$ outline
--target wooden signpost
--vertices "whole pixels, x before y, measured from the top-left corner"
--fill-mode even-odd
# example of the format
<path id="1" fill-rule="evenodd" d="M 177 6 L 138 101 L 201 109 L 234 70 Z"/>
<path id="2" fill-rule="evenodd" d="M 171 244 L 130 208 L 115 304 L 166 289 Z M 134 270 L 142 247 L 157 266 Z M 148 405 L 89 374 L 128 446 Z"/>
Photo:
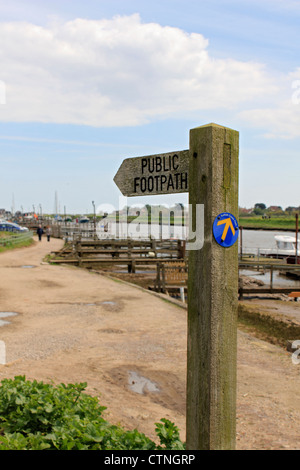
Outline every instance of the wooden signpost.
<path id="1" fill-rule="evenodd" d="M 186 436 L 187 450 L 226 450 L 235 448 L 236 434 L 236 370 L 237 336 L 238 270 L 238 247 L 236 242 L 238 235 L 238 224 L 235 218 L 238 214 L 238 169 L 239 135 L 237 131 L 214 124 L 210 124 L 190 130 L 190 149 L 183 151 L 124 160 L 114 179 L 124 196 L 135 196 L 181 192 L 189 192 L 189 203 L 192 208 L 199 204 L 204 205 L 204 243 L 201 249 L 193 249 L 193 240 L 189 240 L 188 297 L 187 379 Z M 195 227 L 189 227 L 192 234 Z"/>
<path id="2" fill-rule="evenodd" d="M 114 178 L 114 181 L 124 196 L 140 196 L 188 192 L 188 179 L 189 157 L 189 149 L 183 151 L 166 153 L 162 154 L 142 157 L 129 158 L 124 160 Z"/>

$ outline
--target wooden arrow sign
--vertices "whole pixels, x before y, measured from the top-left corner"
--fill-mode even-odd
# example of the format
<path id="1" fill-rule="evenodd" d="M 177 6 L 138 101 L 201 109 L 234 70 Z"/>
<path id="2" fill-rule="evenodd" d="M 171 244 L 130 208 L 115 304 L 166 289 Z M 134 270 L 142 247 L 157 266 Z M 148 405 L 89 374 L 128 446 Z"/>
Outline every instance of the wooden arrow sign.
<path id="1" fill-rule="evenodd" d="M 189 150 L 180 151 L 142 157 L 128 158 L 124 160 L 114 178 L 114 181 L 124 196 L 140 196 L 164 194 L 188 192 L 188 178 L 189 156 Z"/>

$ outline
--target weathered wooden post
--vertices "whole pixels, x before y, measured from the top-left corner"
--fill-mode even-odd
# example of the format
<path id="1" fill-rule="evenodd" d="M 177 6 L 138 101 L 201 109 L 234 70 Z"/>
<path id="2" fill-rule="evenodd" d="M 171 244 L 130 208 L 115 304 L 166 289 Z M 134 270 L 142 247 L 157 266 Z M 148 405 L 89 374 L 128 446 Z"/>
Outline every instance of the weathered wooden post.
<path id="1" fill-rule="evenodd" d="M 237 131 L 213 124 L 190 130 L 190 146 L 189 150 L 125 159 L 115 176 L 114 180 L 124 196 L 137 196 L 189 192 L 189 204 L 198 214 L 197 205 L 204 206 L 204 246 L 189 241 L 188 280 L 188 327 L 187 364 L 187 450 L 235 449 L 236 417 L 236 369 L 237 335 L 238 271 L 238 223 L 236 219 L 238 212 L 238 167 L 239 135 Z M 161 266 L 163 291 L 165 286 L 164 265 Z"/>
<path id="2" fill-rule="evenodd" d="M 233 231 L 230 226 L 229 217 L 219 221 L 224 229 L 219 245 L 214 236 L 213 229 L 214 222 L 220 213 L 238 214 L 238 165 L 239 135 L 237 131 L 216 125 L 212 124 L 190 130 L 189 199 L 190 205 L 204 204 L 204 244 L 202 249 L 189 251 L 188 298 L 187 406 L 187 450 L 234 449 L 236 436 L 236 377 L 238 278 L 238 245 L 222 246 L 222 238 L 226 238 L 229 230 Z M 237 226 L 234 230 L 236 236 Z"/>

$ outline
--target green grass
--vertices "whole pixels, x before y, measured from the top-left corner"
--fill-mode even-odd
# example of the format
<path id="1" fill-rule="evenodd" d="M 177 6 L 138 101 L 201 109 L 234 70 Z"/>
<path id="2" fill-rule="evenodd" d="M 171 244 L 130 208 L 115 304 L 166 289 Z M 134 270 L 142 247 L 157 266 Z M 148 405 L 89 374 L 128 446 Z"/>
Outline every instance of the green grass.
<path id="1" fill-rule="evenodd" d="M 264 219 L 260 216 L 256 217 L 239 217 L 239 225 L 245 229 L 250 228 L 280 230 L 290 230 L 292 231 L 296 229 L 296 224 L 295 217 L 275 217 L 268 219 Z"/>
<path id="2" fill-rule="evenodd" d="M 5 241 L 5 245 L 0 245 L 0 253 L 17 248 L 27 247 L 32 245 L 35 241 L 31 238 L 22 240 L 17 243 L 14 242 L 14 238 L 17 234 L 10 232 L 0 232 L 0 243 Z"/>
<path id="3" fill-rule="evenodd" d="M 0 240 L 3 239 L 12 237 L 15 234 L 12 232 L 4 231 L 0 231 Z"/>

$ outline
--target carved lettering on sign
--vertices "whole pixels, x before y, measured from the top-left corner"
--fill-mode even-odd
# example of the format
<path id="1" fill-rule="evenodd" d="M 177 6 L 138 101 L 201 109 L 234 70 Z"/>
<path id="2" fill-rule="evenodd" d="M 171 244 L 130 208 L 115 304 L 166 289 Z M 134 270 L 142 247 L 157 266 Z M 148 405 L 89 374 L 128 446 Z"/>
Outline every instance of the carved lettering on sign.
<path id="1" fill-rule="evenodd" d="M 189 150 L 173 153 L 133 158 L 124 160 L 114 179 L 117 185 L 124 195 L 128 196 L 147 195 L 188 192 L 188 180 Z"/>

